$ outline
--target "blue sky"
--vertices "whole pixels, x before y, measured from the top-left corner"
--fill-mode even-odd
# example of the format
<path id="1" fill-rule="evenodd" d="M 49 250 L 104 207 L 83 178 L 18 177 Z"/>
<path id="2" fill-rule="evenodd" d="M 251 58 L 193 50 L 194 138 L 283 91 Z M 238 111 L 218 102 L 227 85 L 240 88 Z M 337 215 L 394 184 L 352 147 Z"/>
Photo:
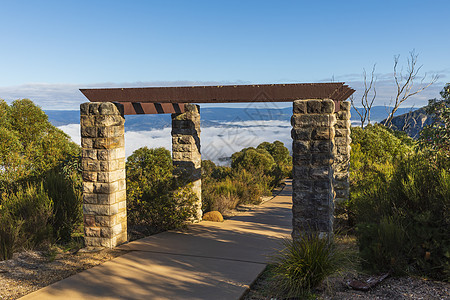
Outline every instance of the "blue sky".
<path id="1" fill-rule="evenodd" d="M 439 82 L 421 96 L 411 100 L 411 105 L 425 104 L 426 99 L 437 96 L 444 83 L 450 81 L 448 1 L 197 1 L 0 1 L 0 97 L 9 101 L 18 98 L 30 98 L 46 109 L 77 109 L 80 102 L 86 101 L 77 89 L 85 87 L 136 86 L 231 83 L 284 83 L 307 82 L 344 81 L 360 91 L 362 70 L 376 64 L 380 90 L 378 105 L 384 105 L 390 96 L 392 85 L 391 74 L 394 54 L 401 54 L 401 63 L 405 65 L 409 51 L 416 49 L 423 72 L 440 74 Z"/>

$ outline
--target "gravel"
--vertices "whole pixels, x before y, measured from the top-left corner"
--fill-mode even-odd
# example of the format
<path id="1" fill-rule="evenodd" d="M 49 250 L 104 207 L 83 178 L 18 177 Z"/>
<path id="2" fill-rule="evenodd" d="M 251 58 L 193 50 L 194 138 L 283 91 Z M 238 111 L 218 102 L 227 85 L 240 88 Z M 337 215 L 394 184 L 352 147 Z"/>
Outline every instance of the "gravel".
<path id="1" fill-rule="evenodd" d="M 54 253 L 49 256 L 49 252 L 35 251 L 27 251 L 14 254 L 12 259 L 4 261 L 0 261 L 0 299 L 16 299 L 58 281 L 82 271 L 90 268 L 112 259 L 128 252 L 114 249 L 107 249 L 93 253 Z"/>

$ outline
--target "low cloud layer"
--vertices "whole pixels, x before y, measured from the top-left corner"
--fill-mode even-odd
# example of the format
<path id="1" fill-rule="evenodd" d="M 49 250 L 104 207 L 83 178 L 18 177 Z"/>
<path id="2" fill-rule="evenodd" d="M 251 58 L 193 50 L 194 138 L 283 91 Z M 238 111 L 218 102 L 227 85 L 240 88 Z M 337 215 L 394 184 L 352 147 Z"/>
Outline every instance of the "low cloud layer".
<path id="1" fill-rule="evenodd" d="M 289 122 L 279 121 L 246 121 L 244 122 L 228 122 L 219 126 L 207 127 L 202 128 L 201 135 L 202 158 L 212 160 L 219 164 L 219 159 L 229 157 L 235 152 L 247 147 L 255 147 L 264 141 L 271 142 L 278 140 L 284 143 L 287 148 L 291 150 L 291 138 L 290 136 L 291 126 Z M 131 155 L 136 149 L 146 146 L 150 148 L 163 147 L 170 150 L 172 146 L 171 143 L 171 127 L 162 129 L 145 131 L 127 131 L 125 135 L 125 147 L 127 156 Z M 58 127 L 68 134 L 76 144 L 81 144 L 80 128 L 80 124 L 71 124 Z"/>
<path id="2" fill-rule="evenodd" d="M 83 88 L 102 88 L 125 87 L 178 86 L 213 85 L 242 84 L 251 84 L 251 82 L 241 81 L 223 81 L 219 82 L 211 81 L 154 81 L 152 82 L 112 83 L 82 84 L 59 84 L 33 83 L 16 86 L 12 86 L 0 87 L 0 99 L 4 99 L 8 102 L 17 99 L 28 98 L 46 110 L 75 110 L 79 109 L 79 105 L 87 100 L 78 89 Z M 448 69 L 435 73 L 440 75 L 439 81 L 421 93 L 409 99 L 403 106 L 408 107 L 412 106 L 419 107 L 426 105 L 428 99 L 439 98 L 439 93 L 445 84 L 445 74 L 449 73 Z M 377 92 L 377 99 L 374 105 L 389 105 L 390 101 L 395 94 L 396 88 L 391 74 L 377 74 L 378 80 L 376 84 Z M 337 76 L 335 78 L 322 80 L 319 82 L 343 81 L 356 90 L 355 99 L 358 102 L 364 90 L 364 85 L 361 74 L 351 74 L 347 75 Z M 419 81 L 413 90 L 421 86 Z M 296 81 L 294 80 L 290 82 L 276 82 L 279 83 L 291 83 Z M 239 107 L 239 104 L 232 105 L 231 106 Z"/>

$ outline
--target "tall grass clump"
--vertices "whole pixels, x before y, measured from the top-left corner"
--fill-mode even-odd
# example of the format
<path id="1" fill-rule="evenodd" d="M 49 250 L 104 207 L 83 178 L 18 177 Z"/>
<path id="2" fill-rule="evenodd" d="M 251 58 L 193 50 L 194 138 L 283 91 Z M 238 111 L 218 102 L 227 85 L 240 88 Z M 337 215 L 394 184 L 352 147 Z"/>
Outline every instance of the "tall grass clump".
<path id="1" fill-rule="evenodd" d="M 276 284 L 277 293 L 286 297 L 298 297 L 302 299 L 306 298 L 310 295 L 314 288 L 318 287 L 328 276 L 338 273 L 346 269 L 350 265 L 350 251 L 339 248 L 333 241 L 326 238 L 321 238 L 316 234 L 306 235 L 300 240 L 283 240 L 284 249 L 273 257 L 274 265 L 273 272 L 274 280 Z"/>

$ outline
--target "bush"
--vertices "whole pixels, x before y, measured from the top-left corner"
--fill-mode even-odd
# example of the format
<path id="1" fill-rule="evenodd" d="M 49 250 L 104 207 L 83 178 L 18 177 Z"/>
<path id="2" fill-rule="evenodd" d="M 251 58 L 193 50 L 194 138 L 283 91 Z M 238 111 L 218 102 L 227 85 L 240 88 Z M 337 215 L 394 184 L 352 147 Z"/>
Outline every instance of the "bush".
<path id="1" fill-rule="evenodd" d="M 348 216 L 348 225 L 352 228 L 355 223 L 355 204 L 365 200 L 367 194 L 374 193 L 377 188 L 389 182 L 394 171 L 398 163 L 409 153 L 413 153 L 412 143 L 410 138 L 400 135 L 400 139 L 396 133 L 381 125 L 368 125 L 363 129 L 359 127 L 352 127 L 351 139 L 352 137 L 350 164 L 350 198 L 347 202 L 337 205 L 336 211 L 340 213 L 345 212 Z"/>
<path id="2" fill-rule="evenodd" d="M 379 271 L 391 270 L 397 273 L 412 272 L 442 280 L 449 280 L 450 270 L 450 174 L 448 170 L 438 169 L 422 154 L 415 154 L 401 162 L 396 169 L 390 181 L 379 186 L 355 204 L 358 224 L 357 228 L 358 240 L 362 256 L 366 262 L 366 267 Z"/>
<path id="3" fill-rule="evenodd" d="M 127 181 L 127 206 L 128 222 L 132 225 L 144 226 L 151 229 L 154 232 L 181 227 L 185 221 L 193 217 L 195 212 L 193 203 L 197 200 L 197 196 L 193 193 L 191 185 L 182 182 L 182 178 L 177 179 L 172 174 L 173 169 L 171 155 L 169 151 L 163 148 L 149 149 L 146 146 L 135 151 L 132 155 L 128 157 L 126 165 Z"/>
<path id="4" fill-rule="evenodd" d="M 50 242 L 52 230 L 50 222 L 52 214 L 53 202 L 48 196 L 42 185 L 29 185 L 25 188 L 19 188 L 16 192 L 2 195 L 2 203 L 0 209 L 0 236 L 2 237 L 0 255 L 4 259 L 11 258 L 14 251 L 23 248 L 27 248 L 31 249 L 39 246 L 47 242 Z"/>
<path id="5" fill-rule="evenodd" d="M 260 204 L 262 196 L 271 194 L 271 190 L 280 183 L 280 181 L 291 173 L 292 167 L 292 159 L 287 148 L 279 140 L 273 143 L 263 142 L 256 149 L 251 147 L 242 150 L 233 154 L 232 159 L 231 167 L 216 166 L 213 162 L 208 160 L 202 161 L 202 207 L 204 212 L 214 210 L 218 210 L 222 213 L 228 209 L 232 209 L 241 204 Z"/>
<path id="6" fill-rule="evenodd" d="M 83 219 L 82 208 L 82 194 L 80 173 L 73 171 L 73 173 L 65 174 L 61 170 L 53 169 L 45 175 L 44 182 L 44 187 L 49 197 L 53 202 L 53 212 L 51 218 L 51 222 L 53 229 L 53 239 L 59 242 L 69 242 L 76 227 L 81 225 Z"/>
<path id="7" fill-rule="evenodd" d="M 310 294 L 312 290 L 318 286 L 324 279 L 331 275 L 339 272 L 343 270 L 349 265 L 350 261 L 349 252 L 337 247 L 335 243 L 327 239 L 321 238 L 317 235 L 305 236 L 299 241 L 284 240 L 284 249 L 279 252 L 274 258 L 275 266 L 273 271 L 275 280 L 280 294 L 287 297 L 298 297 L 302 299 Z"/>

